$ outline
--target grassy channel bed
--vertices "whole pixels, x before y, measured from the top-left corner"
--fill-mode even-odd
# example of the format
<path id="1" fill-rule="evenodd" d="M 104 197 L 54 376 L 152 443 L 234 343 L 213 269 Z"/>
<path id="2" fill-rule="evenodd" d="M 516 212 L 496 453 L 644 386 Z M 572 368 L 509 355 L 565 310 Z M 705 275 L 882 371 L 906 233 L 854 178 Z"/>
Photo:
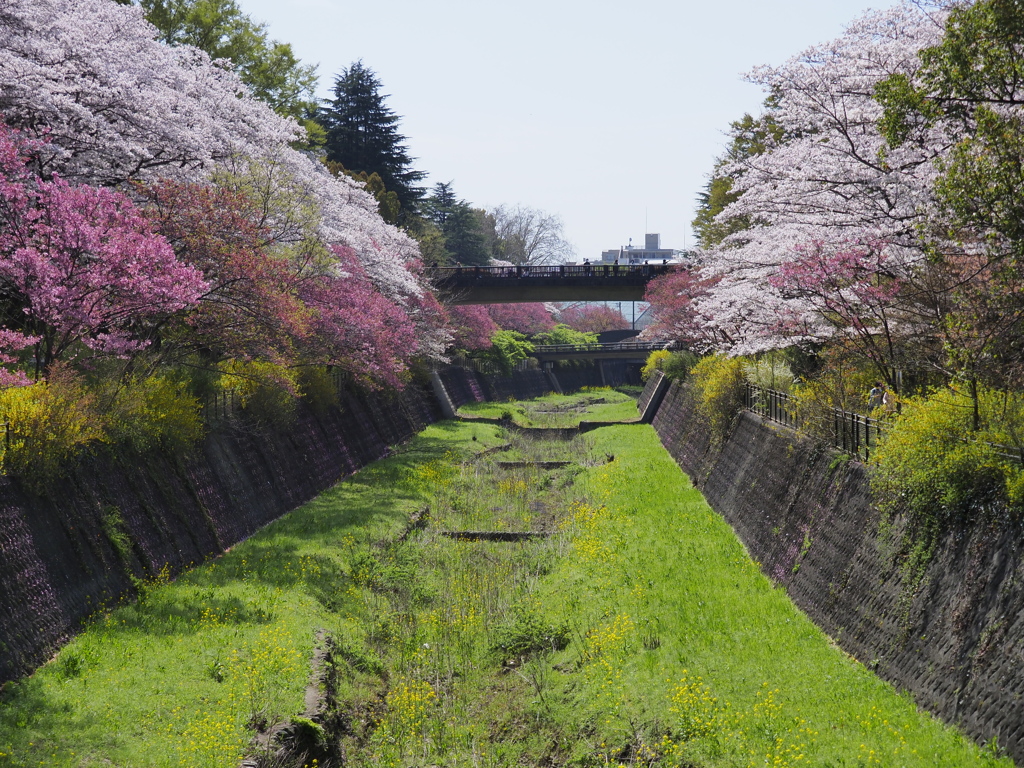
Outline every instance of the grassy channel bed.
<path id="1" fill-rule="evenodd" d="M 484 417 L 495 418 L 508 417 L 521 426 L 537 428 L 564 428 L 577 426 L 581 420 L 600 421 L 626 421 L 638 419 L 636 400 L 640 390 L 634 387 L 617 388 L 585 388 L 580 392 L 571 395 L 551 394 L 528 401 L 469 403 L 459 408 L 459 413 L 471 417 Z"/>
<path id="2" fill-rule="evenodd" d="M 669 766 L 1007 766 L 927 715 L 840 651 L 759 572 L 727 525 L 705 503 L 662 448 L 649 425 L 605 427 L 573 440 L 538 443 L 490 424 L 446 422 L 432 426 L 405 447 L 268 527 L 229 553 L 170 584 L 155 579 L 138 604 L 111 609 L 37 674 L 4 691 L 0 705 L 0 765 L 235 766 L 249 747 L 253 725 L 265 727 L 301 712 L 315 635 L 329 633 L 337 661 L 337 692 L 345 764 L 364 766 L 660 765 Z M 453 533 L 535 533 L 522 542 L 450 537 Z M 422 527 L 408 525 L 411 516 L 429 506 Z"/>

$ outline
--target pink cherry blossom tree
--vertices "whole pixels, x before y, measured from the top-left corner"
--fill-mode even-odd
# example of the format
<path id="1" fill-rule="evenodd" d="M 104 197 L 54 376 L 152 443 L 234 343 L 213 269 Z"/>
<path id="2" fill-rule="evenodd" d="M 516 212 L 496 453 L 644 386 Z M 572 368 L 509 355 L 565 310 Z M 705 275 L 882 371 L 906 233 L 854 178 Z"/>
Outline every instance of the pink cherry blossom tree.
<path id="1" fill-rule="evenodd" d="M 124 356 L 147 345 L 155 323 L 195 303 L 207 286 L 199 270 L 178 262 L 168 242 L 158 235 L 126 196 L 113 190 L 71 184 L 60 178 L 44 181 L 27 170 L 24 148 L 38 148 L 7 127 L 0 124 L 0 283 L 3 287 L 3 340 L 9 349 L 33 344 L 37 376 L 52 363 L 84 348 L 94 353 Z"/>
<path id="2" fill-rule="evenodd" d="M 491 345 L 491 337 L 500 328 L 493 320 L 488 311 L 488 307 L 480 305 L 456 305 L 447 309 L 453 334 L 453 347 L 460 350 L 473 351 L 488 349 Z"/>
<path id="3" fill-rule="evenodd" d="M 306 361 L 340 366 L 367 385 L 401 388 L 404 384 L 402 375 L 418 350 L 416 326 L 403 307 L 389 299 L 377 290 L 354 252 L 335 245 L 332 249 L 339 265 L 346 271 L 342 276 L 320 275 L 300 281 L 299 296 L 311 313 L 311 334 L 305 338 L 304 357 Z"/>
<path id="4" fill-rule="evenodd" d="M 549 331 L 555 326 L 556 322 L 553 317 L 553 306 L 540 303 L 514 303 L 512 304 L 501 304 L 487 305 L 487 311 L 494 323 L 499 327 L 506 330 L 512 330 L 529 336 Z"/>
<path id="5" fill-rule="evenodd" d="M 559 312 L 559 321 L 579 331 L 594 333 L 613 330 L 628 329 L 630 324 L 620 311 L 601 304 L 585 304 L 568 307 Z"/>

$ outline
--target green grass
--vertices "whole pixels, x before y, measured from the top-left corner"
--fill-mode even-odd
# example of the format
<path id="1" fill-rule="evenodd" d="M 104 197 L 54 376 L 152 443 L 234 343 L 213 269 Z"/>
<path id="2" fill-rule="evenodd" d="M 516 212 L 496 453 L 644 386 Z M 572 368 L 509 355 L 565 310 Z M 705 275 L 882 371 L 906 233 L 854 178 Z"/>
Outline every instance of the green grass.
<path id="1" fill-rule="evenodd" d="M 596 421 L 623 421 L 638 419 L 636 403 L 639 393 L 634 394 L 610 388 L 588 388 L 570 395 L 551 394 L 529 401 L 474 403 L 464 405 L 458 410 L 462 415 L 496 418 L 510 415 L 515 423 L 527 427 L 557 428 L 577 426 L 581 420 Z"/>
<path id="2" fill-rule="evenodd" d="M 393 457 L 377 463 L 272 524 L 225 555 L 169 583 L 159 577 L 149 582 L 138 604 L 116 606 L 97 615 L 87 629 L 33 676 L 7 686 L 0 697 L 0 766 L 235 766 L 249 745 L 253 724 L 273 724 L 301 712 L 315 632 L 324 627 L 343 642 L 361 643 L 373 616 L 355 570 L 374 542 L 397 535 L 426 498 L 416 467 L 448 452 L 468 455 L 499 443 L 494 426 L 441 423 L 430 427 Z"/>
<path id="3" fill-rule="evenodd" d="M 315 632 L 326 629 L 338 651 L 337 696 L 348 723 L 343 747 L 350 766 L 660 765 L 665 766 L 961 766 L 1010 765 L 984 756 L 975 745 L 925 714 L 832 644 L 753 564 L 728 526 L 708 507 L 660 445 L 651 426 L 604 427 L 574 440 L 541 442 L 485 424 L 445 422 L 429 428 L 396 455 L 377 463 L 175 583 L 153 583 L 137 606 L 123 606 L 100 618 L 36 675 L 5 691 L 0 708 L 0 765 L 236 766 L 251 734 L 250 725 L 283 720 L 300 712 Z M 549 536 L 525 542 L 456 541 L 443 534 L 452 531 L 532 531 Z M 500 466 L 512 458 L 570 461 L 558 469 Z M 409 514 L 430 504 L 426 528 L 408 530 Z M 473 457 L 488 448 L 509 443 L 511 450 Z"/>

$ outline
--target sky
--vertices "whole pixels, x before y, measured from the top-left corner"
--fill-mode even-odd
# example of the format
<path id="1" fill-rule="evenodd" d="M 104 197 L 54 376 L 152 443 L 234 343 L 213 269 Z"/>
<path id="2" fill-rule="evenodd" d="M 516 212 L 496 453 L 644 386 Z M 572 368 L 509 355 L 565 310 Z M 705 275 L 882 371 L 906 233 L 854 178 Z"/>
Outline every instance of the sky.
<path id="1" fill-rule="evenodd" d="M 239 0 L 240 7 L 255 20 L 267 23 L 270 37 L 290 44 L 303 63 L 318 64 L 320 97 L 328 98 L 335 76 L 357 59 L 378 74 L 387 105 L 402 118 L 399 127 L 417 169 L 427 172 L 426 185 L 452 181 L 455 193 L 478 208 L 521 204 L 560 216 L 579 261 L 631 242 L 643 246 L 645 232 L 660 233 L 662 247 L 680 249 L 694 245 L 690 224 L 714 161 L 724 150 L 729 123 L 748 113 L 759 114 L 765 93 L 742 78 L 754 66 L 783 63 L 806 48 L 833 39 L 868 9 L 890 8 L 895 0 L 591 0 L 585 3 L 560 0 L 391 0 L 379 2 L 344 0 Z"/>

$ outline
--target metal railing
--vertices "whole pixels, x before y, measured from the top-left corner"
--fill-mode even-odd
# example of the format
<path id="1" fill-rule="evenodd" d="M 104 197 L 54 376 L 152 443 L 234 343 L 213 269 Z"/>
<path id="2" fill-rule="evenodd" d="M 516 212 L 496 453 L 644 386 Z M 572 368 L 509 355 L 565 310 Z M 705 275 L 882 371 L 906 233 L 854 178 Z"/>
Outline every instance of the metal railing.
<path id="1" fill-rule="evenodd" d="M 678 348 L 677 342 L 627 342 L 580 344 L 568 344 L 534 345 L 534 350 L 532 354 L 542 354 L 546 355 L 567 353 L 606 352 L 650 352 L 658 350 L 673 350 Z"/>
<path id="2" fill-rule="evenodd" d="M 872 451 L 888 428 L 888 421 L 839 409 L 831 409 L 831 444 L 845 453 L 868 460 Z M 787 393 L 747 384 L 744 390 L 744 407 L 766 419 L 803 432 L 805 425 L 798 408 L 796 399 Z"/>
<path id="3" fill-rule="evenodd" d="M 535 265 L 430 267 L 427 271 L 430 276 L 439 282 L 471 278 L 498 278 L 513 279 L 536 278 L 579 278 L 583 277 L 622 278 L 649 278 L 665 274 L 677 266 L 672 264 L 620 264 L 597 263 L 582 265 Z"/>
<path id="4" fill-rule="evenodd" d="M 833 408 L 833 445 L 845 453 L 858 456 L 868 461 L 872 449 L 878 444 L 879 438 L 883 436 L 888 426 L 888 422 L 859 414 Z"/>
<path id="5" fill-rule="evenodd" d="M 744 388 L 744 407 L 770 420 L 798 430 L 801 425 L 797 411 L 795 400 L 786 393 L 748 384 Z"/>
<path id="6" fill-rule="evenodd" d="M 201 411 L 204 421 L 209 425 L 232 416 L 240 407 L 240 402 L 235 389 L 225 389 L 218 392 L 206 395 L 201 402 Z"/>

